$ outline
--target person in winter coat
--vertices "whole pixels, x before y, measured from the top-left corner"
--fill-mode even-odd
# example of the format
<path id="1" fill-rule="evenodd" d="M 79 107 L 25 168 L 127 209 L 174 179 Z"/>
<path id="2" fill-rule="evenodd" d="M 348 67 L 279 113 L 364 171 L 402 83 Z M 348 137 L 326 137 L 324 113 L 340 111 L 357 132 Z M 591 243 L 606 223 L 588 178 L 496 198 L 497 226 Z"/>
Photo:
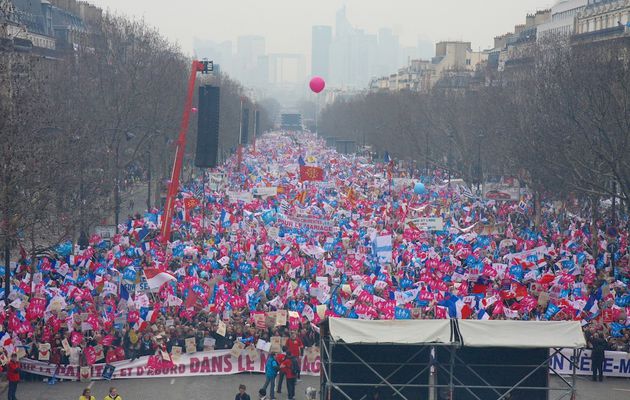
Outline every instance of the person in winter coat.
<path id="1" fill-rule="evenodd" d="M 7 365 L 7 378 L 9 383 L 8 392 L 8 400 L 16 400 L 16 393 L 18 384 L 20 381 L 20 364 L 15 353 L 11 355 L 10 361 Z"/>
<path id="2" fill-rule="evenodd" d="M 275 383 L 275 379 L 280 368 L 275 356 L 275 352 L 271 352 L 267 361 L 265 365 L 265 375 L 266 379 L 261 391 L 263 390 L 266 392 L 267 388 L 270 387 L 270 394 L 271 394 L 270 398 L 275 400 L 275 393 L 274 389 Z"/>
<path id="3" fill-rule="evenodd" d="M 281 371 L 285 373 L 287 384 L 287 395 L 288 400 L 295 400 L 295 389 L 297 377 L 299 370 L 299 362 L 296 357 L 288 353 L 287 356 L 280 366 Z"/>

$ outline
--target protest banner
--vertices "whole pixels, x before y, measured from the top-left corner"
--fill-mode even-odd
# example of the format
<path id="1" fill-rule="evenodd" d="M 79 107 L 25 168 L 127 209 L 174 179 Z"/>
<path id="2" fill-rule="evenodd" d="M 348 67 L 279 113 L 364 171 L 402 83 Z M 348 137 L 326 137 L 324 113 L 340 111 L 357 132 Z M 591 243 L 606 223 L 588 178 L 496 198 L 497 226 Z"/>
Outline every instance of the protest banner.
<path id="1" fill-rule="evenodd" d="M 392 181 L 394 188 L 397 189 L 405 188 L 405 187 L 409 188 L 413 187 L 416 182 L 416 180 L 409 178 L 393 178 Z"/>
<path id="2" fill-rule="evenodd" d="M 496 177 L 495 179 L 489 180 L 483 183 L 482 188 L 482 193 L 484 198 L 490 200 L 503 201 L 507 200 L 512 201 L 518 201 L 520 198 L 520 184 L 517 178 L 509 177 Z"/>
<path id="3" fill-rule="evenodd" d="M 630 378 L 630 353 L 611 351 L 606 351 L 603 366 L 603 374 L 607 377 L 611 377 Z M 592 375 L 592 365 L 591 350 L 582 350 L 578 358 L 576 372 L 577 375 L 588 376 Z M 562 375 L 572 375 L 572 368 L 571 363 L 557 353 L 550 361 L 549 365 Z M 561 352 L 567 359 L 572 359 L 574 353 L 570 350 L 566 349 Z M 553 354 L 552 350 L 549 354 Z"/>
<path id="4" fill-rule="evenodd" d="M 253 313 L 253 319 L 256 327 L 260 329 L 265 329 L 266 327 L 266 317 L 264 312 L 260 312 L 258 313 Z"/>
<path id="5" fill-rule="evenodd" d="M 185 345 L 186 353 L 192 353 L 196 352 L 196 345 L 195 338 L 186 338 L 185 341 Z"/>
<path id="6" fill-rule="evenodd" d="M 255 196 L 267 197 L 276 196 L 278 192 L 278 188 L 276 187 L 257 187 L 252 189 L 252 194 Z"/>
<path id="7" fill-rule="evenodd" d="M 240 201 L 245 203 L 249 203 L 253 201 L 253 194 L 247 191 L 228 191 L 227 194 L 231 201 L 236 202 Z"/>
<path id="8" fill-rule="evenodd" d="M 273 311 L 271 311 L 265 313 L 265 325 L 267 328 L 271 328 L 275 327 L 276 322 L 277 312 Z"/>
<path id="9" fill-rule="evenodd" d="M 92 376 L 91 373 L 92 368 L 89 366 L 82 366 L 84 367 L 80 367 L 80 381 L 82 382 L 86 382 L 90 381 Z"/>
<path id="10" fill-rule="evenodd" d="M 406 223 L 417 228 L 422 231 L 440 231 L 444 230 L 444 223 L 442 218 L 436 217 L 420 217 L 418 218 L 410 218 L 406 220 Z"/>
<path id="11" fill-rule="evenodd" d="M 543 259 L 545 254 L 547 250 L 546 246 L 540 246 L 529 250 L 517 253 L 512 253 L 508 254 L 503 257 L 505 261 L 511 262 L 517 259 L 523 261 L 527 260 L 528 256 L 536 256 L 538 260 Z"/>
<path id="12" fill-rule="evenodd" d="M 285 326 L 287 323 L 287 311 L 285 310 L 280 310 L 276 312 L 276 326 Z"/>
<path id="13" fill-rule="evenodd" d="M 230 354 L 235 358 L 239 357 L 243 352 L 243 351 L 245 348 L 245 344 L 239 341 L 235 343 L 230 351 Z"/>
<path id="14" fill-rule="evenodd" d="M 224 322 L 220 320 L 218 323 L 217 332 L 218 335 L 225 337 L 227 328 L 225 323 Z"/>
<path id="15" fill-rule="evenodd" d="M 147 293 L 151 291 L 146 277 L 144 274 L 140 274 L 140 282 L 136 283 L 137 282 L 129 282 L 124 280 L 121 282 L 121 286 L 124 286 L 128 293 L 132 293 L 139 292 Z"/>
<path id="16" fill-rule="evenodd" d="M 182 353 L 182 347 L 178 346 L 173 346 L 171 349 L 171 357 L 174 362 L 179 361 L 181 357 Z"/>
<path id="17" fill-rule="evenodd" d="M 506 228 L 505 224 L 492 224 L 488 225 L 479 225 L 474 228 L 474 232 L 475 232 L 480 235 L 501 235 L 505 233 Z"/>
<path id="18" fill-rule="evenodd" d="M 271 347 L 270 345 L 270 350 L 271 352 L 275 352 L 277 353 L 282 351 L 282 348 L 281 337 L 277 336 L 272 336 L 270 339 Z"/>
<path id="19" fill-rule="evenodd" d="M 94 234 L 97 235 L 104 240 L 108 241 L 112 239 L 116 233 L 116 226 L 112 225 L 100 225 L 94 227 Z"/>
<path id="20" fill-rule="evenodd" d="M 279 214 L 278 217 L 279 222 L 287 228 L 308 229 L 312 231 L 319 232 L 326 232 L 330 233 L 335 231 L 335 227 L 332 221 L 324 220 L 320 218 L 308 217 L 291 216 L 282 214 Z"/>
<path id="21" fill-rule="evenodd" d="M 42 343 L 38 345 L 39 360 L 42 361 L 48 361 L 50 358 L 50 353 L 51 345 L 48 343 Z"/>
<path id="22" fill-rule="evenodd" d="M 254 360 L 248 355 L 244 354 L 237 357 L 232 356 L 229 349 L 209 352 L 200 352 L 193 354 L 182 354 L 178 361 L 174 360 L 174 365 L 168 368 L 153 370 L 147 368 L 148 356 L 144 356 L 137 359 L 105 364 L 94 364 L 91 368 L 91 375 L 94 380 L 104 379 L 106 366 L 110 366 L 109 370 L 113 369 L 111 379 L 175 377 L 221 375 L 229 375 L 247 372 L 258 373 L 265 373 L 265 364 L 269 356 L 266 352 L 258 351 L 258 360 Z M 25 358 L 21 360 L 21 367 L 24 372 L 51 378 L 57 369 L 56 378 L 65 380 L 79 381 L 81 367 L 77 365 L 57 365 Z M 305 356 L 299 358 L 302 375 L 320 376 L 320 358 L 316 357 L 314 361 L 310 363 Z"/>
<path id="23" fill-rule="evenodd" d="M 26 357 L 27 354 L 24 348 L 20 346 L 20 347 L 17 348 L 17 356 L 18 360 L 20 360 Z"/>
<path id="24" fill-rule="evenodd" d="M 69 354 L 70 352 L 70 346 L 67 339 L 65 337 L 62 341 L 62 346 L 66 354 Z"/>
<path id="25" fill-rule="evenodd" d="M 109 380 L 113 379 L 113 375 L 115 371 L 116 367 L 116 366 L 108 364 L 105 364 L 104 369 L 103 367 L 102 373 L 101 375 L 103 379 L 108 380 Z"/>
<path id="26" fill-rule="evenodd" d="M 261 339 L 259 339 L 256 345 L 256 347 L 257 349 L 268 353 L 271 349 L 271 342 L 267 342 Z"/>

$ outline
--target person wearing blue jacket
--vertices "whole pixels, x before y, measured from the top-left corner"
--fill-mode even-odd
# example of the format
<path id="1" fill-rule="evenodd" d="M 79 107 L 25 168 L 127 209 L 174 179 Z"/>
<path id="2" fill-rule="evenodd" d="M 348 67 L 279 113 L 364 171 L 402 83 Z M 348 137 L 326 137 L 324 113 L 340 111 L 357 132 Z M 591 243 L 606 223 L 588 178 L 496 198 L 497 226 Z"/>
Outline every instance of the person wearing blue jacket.
<path id="1" fill-rule="evenodd" d="M 275 400 L 275 390 L 274 392 L 275 384 L 275 379 L 277 375 L 279 368 L 279 364 L 276 359 L 276 352 L 271 352 L 267 361 L 265 365 L 265 375 L 266 379 L 261 391 L 265 392 L 270 385 L 270 399 Z"/>

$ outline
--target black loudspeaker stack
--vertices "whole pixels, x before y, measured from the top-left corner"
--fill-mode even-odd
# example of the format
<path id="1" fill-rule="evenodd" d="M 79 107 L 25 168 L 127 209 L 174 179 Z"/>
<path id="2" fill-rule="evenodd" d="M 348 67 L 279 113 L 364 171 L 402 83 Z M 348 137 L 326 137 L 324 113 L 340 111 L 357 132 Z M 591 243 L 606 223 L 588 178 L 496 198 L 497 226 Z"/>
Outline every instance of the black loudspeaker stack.
<path id="1" fill-rule="evenodd" d="M 248 107 L 243 109 L 242 122 L 242 129 L 241 144 L 243 145 L 247 145 L 248 143 L 249 129 L 249 111 Z"/>
<path id="2" fill-rule="evenodd" d="M 212 168 L 217 167 L 219 143 L 219 126 L 220 104 L 220 88 L 209 85 L 199 87 L 198 127 L 197 134 L 197 142 L 195 162 L 195 166 L 201 168 Z"/>
<path id="3" fill-rule="evenodd" d="M 260 112 L 259 110 L 255 110 L 254 115 L 255 130 L 254 135 L 255 137 L 259 137 L 260 135 Z"/>

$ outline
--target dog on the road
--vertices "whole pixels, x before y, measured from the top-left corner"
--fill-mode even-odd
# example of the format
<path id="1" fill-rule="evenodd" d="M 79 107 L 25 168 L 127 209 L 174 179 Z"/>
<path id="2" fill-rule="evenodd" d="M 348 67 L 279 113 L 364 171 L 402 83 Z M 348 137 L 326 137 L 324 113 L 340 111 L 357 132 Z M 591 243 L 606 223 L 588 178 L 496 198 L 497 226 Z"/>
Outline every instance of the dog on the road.
<path id="1" fill-rule="evenodd" d="M 311 387 L 307 387 L 305 391 L 305 395 L 306 395 L 305 399 L 308 400 L 316 400 L 317 396 L 317 391 L 315 388 Z"/>

